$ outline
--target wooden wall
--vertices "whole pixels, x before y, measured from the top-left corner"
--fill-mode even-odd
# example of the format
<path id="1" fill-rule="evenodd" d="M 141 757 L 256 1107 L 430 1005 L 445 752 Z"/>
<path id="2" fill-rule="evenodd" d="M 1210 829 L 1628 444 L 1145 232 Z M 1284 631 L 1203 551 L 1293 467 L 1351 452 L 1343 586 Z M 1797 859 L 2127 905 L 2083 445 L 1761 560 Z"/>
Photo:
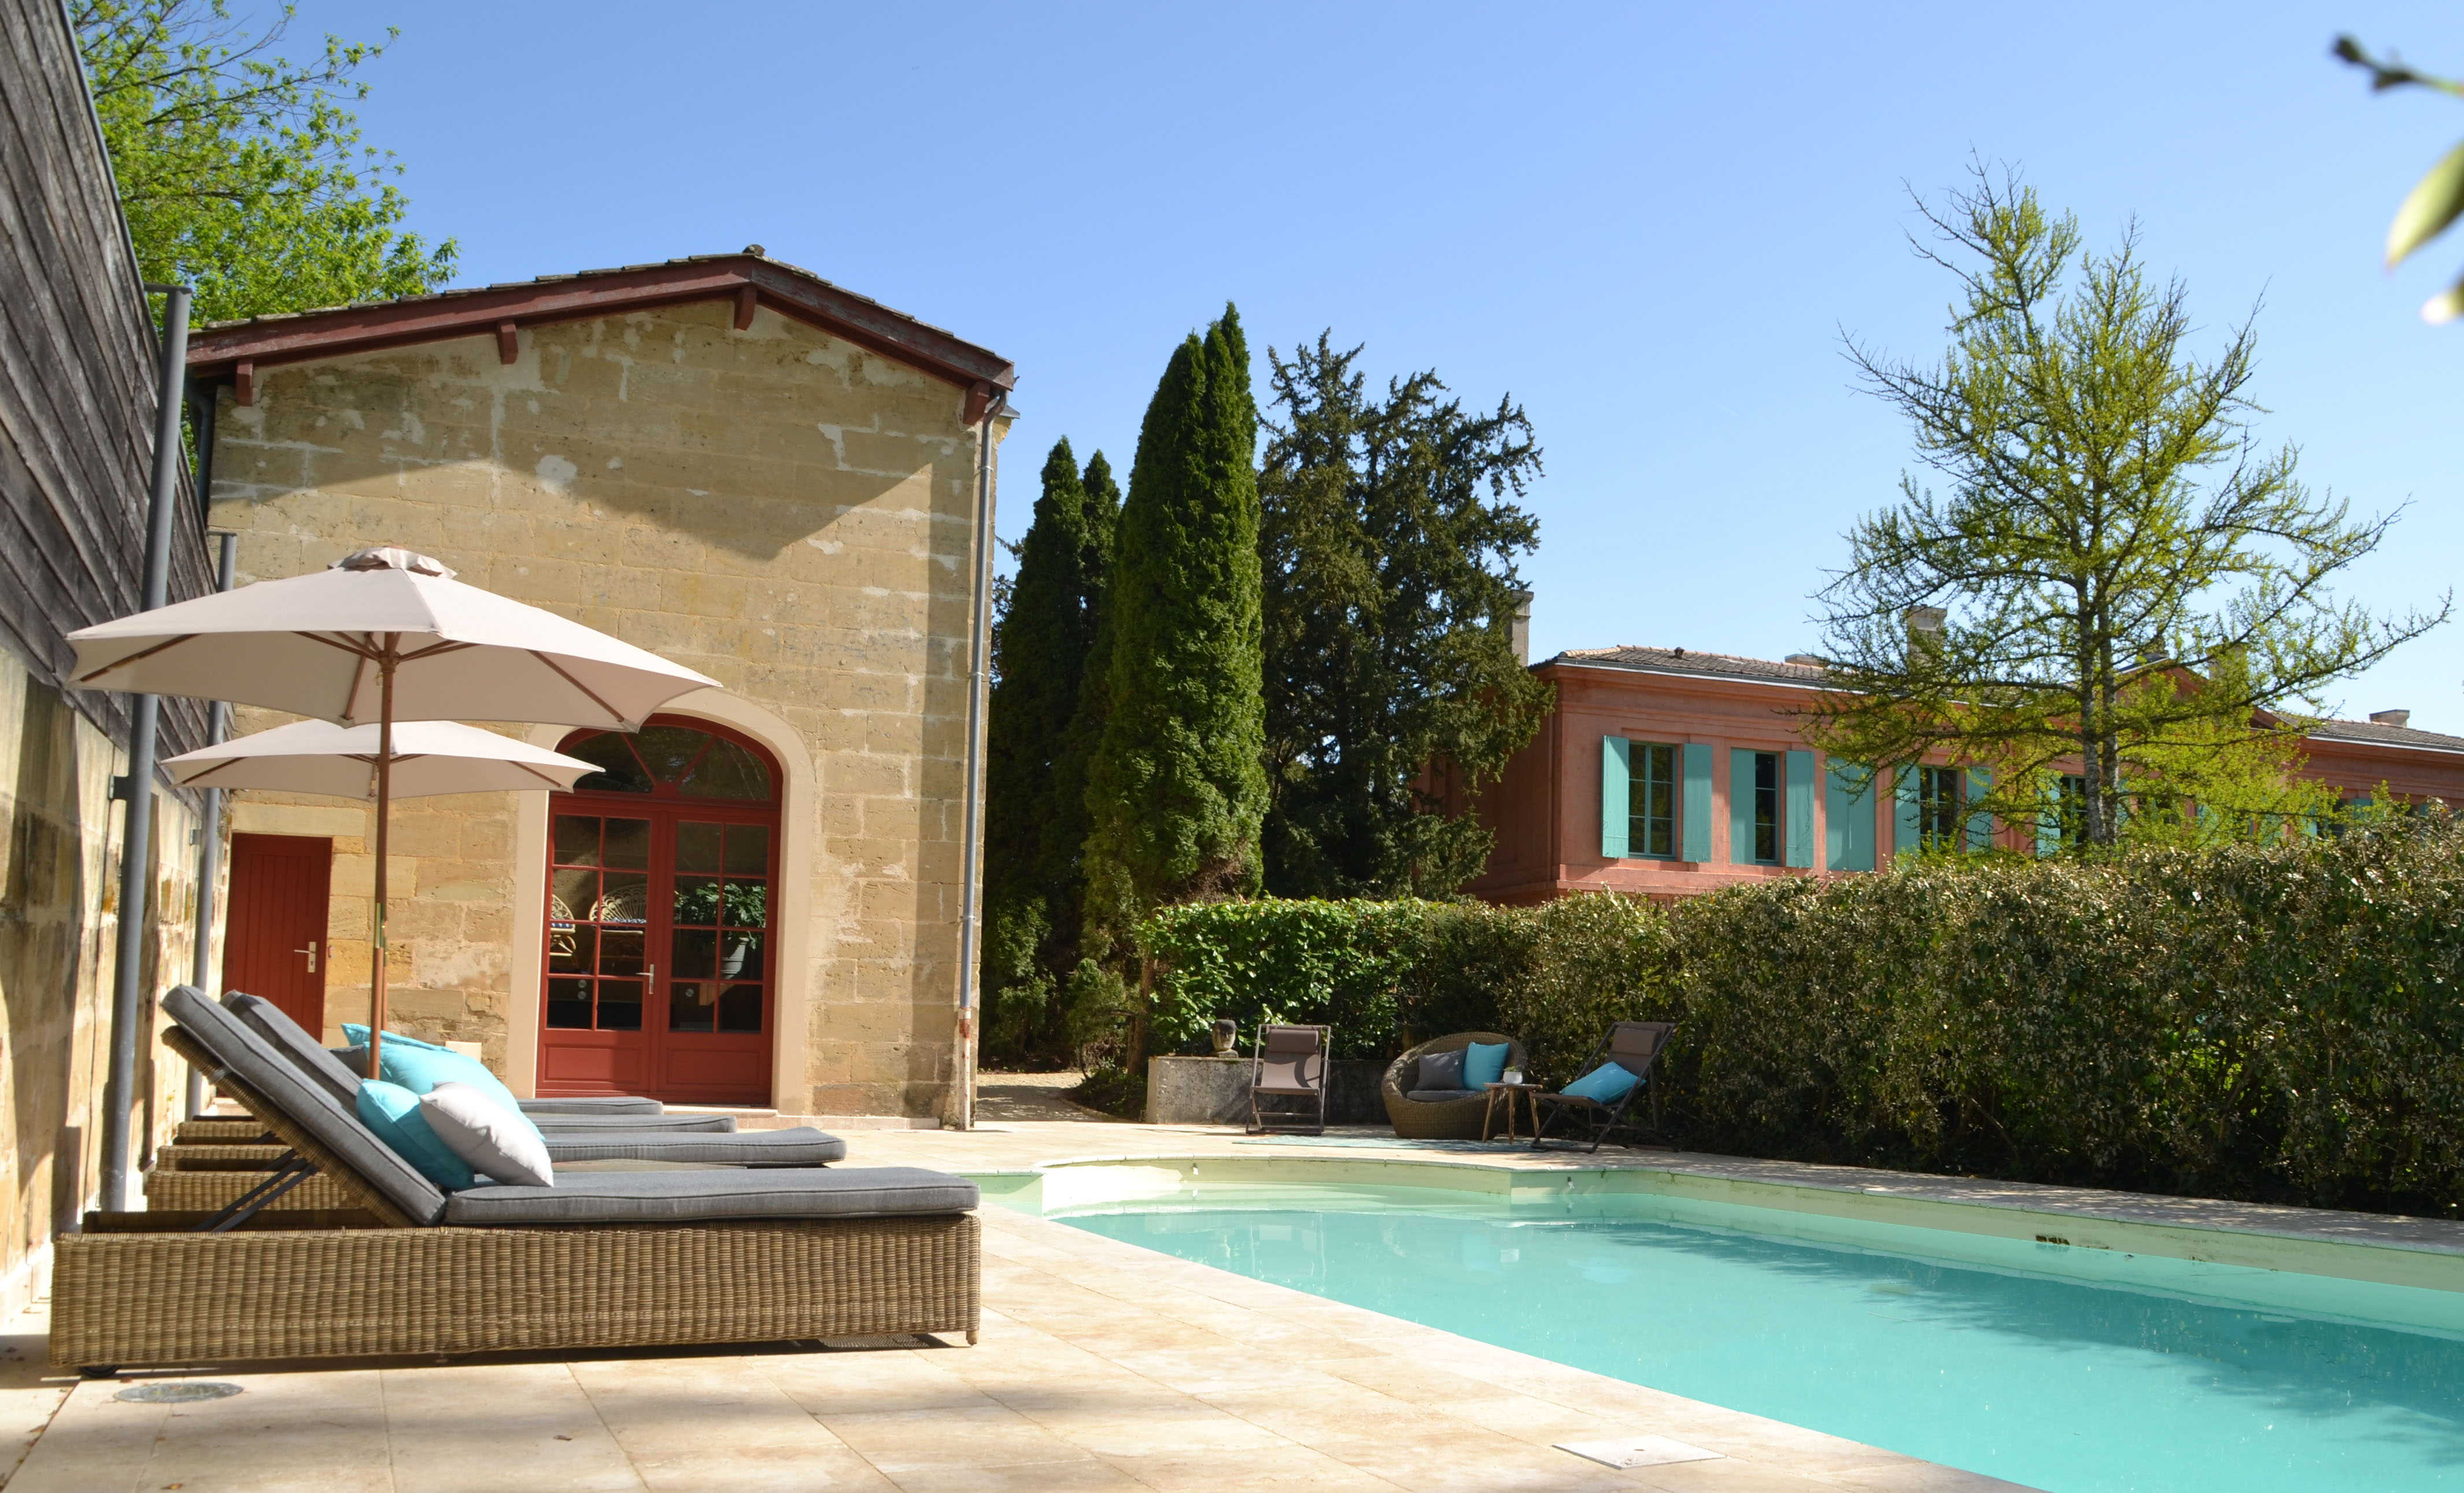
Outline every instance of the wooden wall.
<path id="1" fill-rule="evenodd" d="M 155 313 L 143 295 L 67 24 L 57 0 L 0 0 L 0 633 L 36 680 L 58 685 L 73 660 L 64 633 L 140 607 L 157 382 Z M 201 595 L 213 586 L 199 504 L 184 471 L 172 558 L 170 600 Z M 203 744 L 204 708 L 193 701 L 164 701 L 162 753 Z M 68 702 L 114 738 L 125 740 L 127 697 L 71 690 Z"/>

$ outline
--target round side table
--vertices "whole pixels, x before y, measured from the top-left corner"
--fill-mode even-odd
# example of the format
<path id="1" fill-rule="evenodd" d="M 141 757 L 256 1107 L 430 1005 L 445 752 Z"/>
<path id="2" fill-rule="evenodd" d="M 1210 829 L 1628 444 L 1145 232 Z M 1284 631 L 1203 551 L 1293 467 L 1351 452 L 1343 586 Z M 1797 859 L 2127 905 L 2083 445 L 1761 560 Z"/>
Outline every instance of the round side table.
<path id="1" fill-rule="evenodd" d="M 1536 1103 L 1537 1096 L 1544 1090 L 1542 1085 L 1526 1082 L 1511 1083 L 1494 1082 L 1485 1085 L 1486 1101 L 1481 1137 L 1485 1142 L 1493 1138 L 1494 1122 L 1500 1097 L 1504 1098 L 1508 1140 L 1520 1140 L 1515 1125 L 1518 1099 L 1527 1106 L 1535 1136 L 1539 1125 Z"/>

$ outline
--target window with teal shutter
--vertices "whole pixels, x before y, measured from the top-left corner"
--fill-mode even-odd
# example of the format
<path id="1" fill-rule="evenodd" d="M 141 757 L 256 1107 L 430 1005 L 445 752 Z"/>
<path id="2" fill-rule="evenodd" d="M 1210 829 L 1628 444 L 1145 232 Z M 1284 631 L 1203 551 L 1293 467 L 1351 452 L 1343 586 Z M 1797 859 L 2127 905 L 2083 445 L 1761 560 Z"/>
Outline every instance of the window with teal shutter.
<path id="1" fill-rule="evenodd" d="M 1874 780 L 1863 776 L 1855 766 L 1833 761 L 1827 764 L 1825 817 L 1825 868 L 1834 871 L 1872 872 L 1876 865 L 1876 823 L 1873 801 Z"/>
<path id="2" fill-rule="evenodd" d="M 1628 856 L 1630 783 L 1630 745 L 1624 737 L 1604 737 L 1601 797 L 1601 855 L 1607 859 L 1621 859 Z"/>
<path id="3" fill-rule="evenodd" d="M 1973 853 L 1991 849 L 1993 824 L 1991 813 L 1980 810 L 1969 813 L 1967 822 L 1967 848 Z M 1966 773 L 1966 797 L 1971 802 L 1981 800 L 1991 793 L 1993 778 L 1991 769 L 1971 768 Z"/>
<path id="4" fill-rule="evenodd" d="M 1681 818 L 1683 860 L 1699 863 L 1707 862 L 1711 859 L 1711 830 L 1713 808 L 1712 769 L 1714 749 L 1706 744 L 1689 743 L 1683 746 L 1683 805 Z"/>
<path id="5" fill-rule="evenodd" d="M 1780 753 L 1739 748 L 1732 750 L 1730 783 L 1731 819 L 1730 862 L 1741 864 L 1781 864 L 1784 822 Z"/>
<path id="6" fill-rule="evenodd" d="M 1923 787 L 1918 767 L 1909 767 L 1900 769 L 1894 817 L 1894 856 L 1901 857 L 1918 854 L 1922 850 L 1921 814 L 1921 795 Z"/>
<path id="7" fill-rule="evenodd" d="M 1629 806 L 1628 855 L 1638 858 L 1674 858 L 1677 812 L 1676 749 L 1666 744 L 1631 743 L 1628 763 L 1630 791 Z"/>
<path id="8" fill-rule="evenodd" d="M 1793 867 L 1810 868 L 1814 866 L 1815 775 L 1813 752 L 1793 749 L 1785 754 L 1786 832 L 1784 863 Z"/>

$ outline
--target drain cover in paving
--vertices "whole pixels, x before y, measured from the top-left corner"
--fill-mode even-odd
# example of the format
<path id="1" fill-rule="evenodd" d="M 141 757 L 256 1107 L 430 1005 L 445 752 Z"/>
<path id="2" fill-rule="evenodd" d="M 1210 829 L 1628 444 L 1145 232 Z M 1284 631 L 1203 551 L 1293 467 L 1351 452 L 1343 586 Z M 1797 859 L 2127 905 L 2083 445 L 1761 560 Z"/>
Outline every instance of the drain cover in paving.
<path id="1" fill-rule="evenodd" d="M 1674 1463 L 1722 1459 L 1723 1454 L 1708 1451 L 1670 1437 L 1650 1435 L 1592 1441 L 1557 1443 L 1555 1448 L 1617 1468 L 1635 1468 Z"/>
<path id="2" fill-rule="evenodd" d="M 171 1381 L 137 1385 L 119 1391 L 114 1396 L 116 1400 L 151 1403 L 202 1401 L 223 1398 L 242 1393 L 242 1386 L 225 1382 L 198 1381 Z"/>

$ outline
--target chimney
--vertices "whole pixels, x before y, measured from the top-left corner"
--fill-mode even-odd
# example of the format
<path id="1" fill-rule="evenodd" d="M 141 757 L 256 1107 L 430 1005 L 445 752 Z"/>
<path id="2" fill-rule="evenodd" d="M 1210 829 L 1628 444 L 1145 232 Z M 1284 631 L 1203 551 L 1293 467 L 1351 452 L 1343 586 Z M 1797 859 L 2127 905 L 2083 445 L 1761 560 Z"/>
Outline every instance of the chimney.
<path id="1" fill-rule="evenodd" d="M 2369 714 L 2368 719 L 2371 723 L 2389 726 L 2404 727 L 2409 724 L 2409 708 L 2376 710 Z"/>
<path id="2" fill-rule="evenodd" d="M 1793 653 L 1786 656 L 1784 662 L 1794 665 L 1817 667 L 1827 666 L 1827 659 L 1820 655 L 1810 653 Z"/>
<path id="3" fill-rule="evenodd" d="M 1529 664 L 1529 633 L 1534 592 L 1529 589 L 1518 589 L 1508 593 L 1514 603 L 1510 635 L 1510 644 L 1517 663 L 1526 666 Z"/>
<path id="4" fill-rule="evenodd" d="M 1927 606 L 1914 606 L 1906 609 L 1903 616 L 1911 637 L 1921 635 L 1939 635 L 1944 629 L 1947 614 L 1947 609 Z"/>

